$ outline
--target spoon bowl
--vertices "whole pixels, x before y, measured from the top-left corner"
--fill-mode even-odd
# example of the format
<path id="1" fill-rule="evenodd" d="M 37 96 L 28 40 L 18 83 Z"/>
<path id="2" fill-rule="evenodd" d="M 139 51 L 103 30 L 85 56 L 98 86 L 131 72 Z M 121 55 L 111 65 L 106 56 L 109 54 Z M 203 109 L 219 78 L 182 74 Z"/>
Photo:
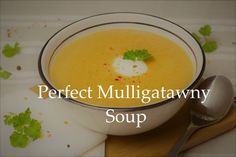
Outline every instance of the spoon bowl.
<path id="1" fill-rule="evenodd" d="M 230 81 L 226 77 L 222 76 L 212 76 L 203 81 L 198 87 L 199 90 L 211 89 L 210 90 L 209 94 L 203 104 L 203 96 L 202 94 L 200 99 L 194 99 L 191 103 L 191 116 L 192 122 L 194 125 L 201 126 L 210 125 L 211 123 L 215 123 L 221 120 L 228 112 L 231 106 L 233 99 L 233 87 Z"/>
<path id="2" fill-rule="evenodd" d="M 187 140 L 194 132 L 200 128 L 208 126 L 216 123 L 223 119 L 228 112 L 232 104 L 233 98 L 233 87 L 231 82 L 226 77 L 222 76 L 212 76 L 203 81 L 198 87 L 199 90 L 209 90 L 209 95 L 205 98 L 202 92 L 199 99 L 194 99 L 190 101 L 191 107 L 190 113 L 191 117 L 191 121 L 184 135 L 179 139 L 175 145 L 169 152 L 167 155 L 169 157 L 173 157 L 177 156 L 182 147 Z"/>

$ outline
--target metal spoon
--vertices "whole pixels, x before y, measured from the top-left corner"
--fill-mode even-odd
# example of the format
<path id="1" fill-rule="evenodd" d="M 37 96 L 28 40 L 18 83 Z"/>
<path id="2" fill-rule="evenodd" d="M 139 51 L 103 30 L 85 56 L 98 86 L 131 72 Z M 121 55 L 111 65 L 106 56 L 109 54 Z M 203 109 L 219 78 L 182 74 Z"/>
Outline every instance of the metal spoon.
<path id="1" fill-rule="evenodd" d="M 220 121 L 228 112 L 231 106 L 233 99 L 233 87 L 231 82 L 226 77 L 222 76 L 213 76 L 208 78 L 201 83 L 198 88 L 199 90 L 204 89 L 210 89 L 210 92 L 204 103 L 201 102 L 205 99 L 204 98 L 202 94 L 200 98 L 201 99 L 196 99 L 190 100 L 191 106 L 190 114 L 191 116 L 191 121 L 187 129 L 187 130 L 183 136 L 179 138 L 174 146 L 169 152 L 166 157 L 176 157 L 180 151 L 182 147 L 189 138 L 197 129 L 211 125 Z"/>

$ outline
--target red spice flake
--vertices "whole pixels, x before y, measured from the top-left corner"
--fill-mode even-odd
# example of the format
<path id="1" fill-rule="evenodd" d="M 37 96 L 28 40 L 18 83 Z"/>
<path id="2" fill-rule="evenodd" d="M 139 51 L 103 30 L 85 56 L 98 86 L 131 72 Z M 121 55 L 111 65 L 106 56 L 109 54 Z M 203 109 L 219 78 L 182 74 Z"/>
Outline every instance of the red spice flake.
<path id="1" fill-rule="evenodd" d="M 108 64 L 106 63 L 102 64 L 105 66 Z"/>
<path id="2" fill-rule="evenodd" d="M 70 146 L 71 145 L 67 144 L 67 148 L 70 148 Z"/>
<path id="3" fill-rule="evenodd" d="M 131 67 L 136 68 L 137 68 L 137 65 L 134 65 Z"/>
<path id="4" fill-rule="evenodd" d="M 15 68 L 19 71 L 22 69 L 20 65 L 19 65 Z"/>
<path id="5" fill-rule="evenodd" d="M 113 47 L 109 47 L 110 50 L 114 50 L 114 48 Z"/>
<path id="6" fill-rule="evenodd" d="M 118 77 L 114 79 L 117 81 L 120 81 L 124 78 L 121 76 L 116 76 Z"/>
<path id="7" fill-rule="evenodd" d="M 134 79 L 132 82 L 133 83 L 135 83 Z"/>

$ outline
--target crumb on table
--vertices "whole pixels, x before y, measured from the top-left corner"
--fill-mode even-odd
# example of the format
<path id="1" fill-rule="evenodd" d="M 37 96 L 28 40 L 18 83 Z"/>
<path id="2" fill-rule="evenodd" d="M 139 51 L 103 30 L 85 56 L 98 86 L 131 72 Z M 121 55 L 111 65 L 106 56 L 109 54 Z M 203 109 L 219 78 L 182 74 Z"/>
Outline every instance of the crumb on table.
<path id="1" fill-rule="evenodd" d="M 36 85 L 30 88 L 30 90 L 36 94 L 38 97 L 39 95 L 39 90 L 38 85 Z M 49 96 L 48 97 L 48 92 L 46 92 L 42 93 L 42 95 L 43 99 L 47 99 Z"/>
<path id="2" fill-rule="evenodd" d="M 19 72 L 22 68 L 19 64 L 16 68 Z"/>
<path id="3" fill-rule="evenodd" d="M 43 114 L 42 112 L 38 112 L 38 113 L 41 117 Z"/>

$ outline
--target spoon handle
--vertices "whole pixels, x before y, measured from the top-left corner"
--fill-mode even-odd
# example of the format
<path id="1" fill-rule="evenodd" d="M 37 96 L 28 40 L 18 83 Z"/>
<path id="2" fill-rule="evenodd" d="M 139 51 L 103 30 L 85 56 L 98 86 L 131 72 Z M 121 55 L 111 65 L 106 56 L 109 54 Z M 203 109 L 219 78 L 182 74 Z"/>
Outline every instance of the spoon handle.
<path id="1" fill-rule="evenodd" d="M 189 138 L 199 127 L 195 126 L 191 123 L 188 127 L 184 135 L 183 135 L 177 140 L 176 144 L 172 147 L 170 151 L 168 152 L 167 157 L 177 157 L 178 154 L 183 146 Z"/>

